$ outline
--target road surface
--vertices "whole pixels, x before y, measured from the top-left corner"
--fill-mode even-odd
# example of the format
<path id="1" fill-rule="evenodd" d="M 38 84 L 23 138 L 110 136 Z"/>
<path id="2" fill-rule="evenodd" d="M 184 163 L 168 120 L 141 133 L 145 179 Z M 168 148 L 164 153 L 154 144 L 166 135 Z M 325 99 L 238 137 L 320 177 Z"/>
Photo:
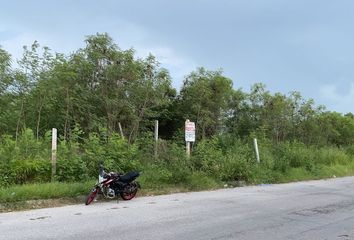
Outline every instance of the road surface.
<path id="1" fill-rule="evenodd" d="M 215 240 L 236 239 L 259 240 L 292 239 L 323 240 L 327 239 L 336 240 L 354 239 L 354 177 L 347 177 L 327 180 L 303 182 L 286 184 L 254 186 L 203 192 L 174 194 L 170 195 L 137 198 L 130 201 L 95 202 L 90 206 L 78 205 L 0 214 L 0 239 L 130 239 L 152 239 L 156 240 L 167 239 Z"/>

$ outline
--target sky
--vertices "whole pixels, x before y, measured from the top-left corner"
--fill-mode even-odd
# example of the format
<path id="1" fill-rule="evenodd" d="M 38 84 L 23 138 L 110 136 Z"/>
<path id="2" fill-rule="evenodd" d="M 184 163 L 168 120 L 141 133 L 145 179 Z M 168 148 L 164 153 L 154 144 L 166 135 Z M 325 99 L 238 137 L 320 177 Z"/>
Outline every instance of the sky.
<path id="1" fill-rule="evenodd" d="M 22 46 L 31 44 L 36 40 L 42 45 L 50 47 L 53 51 L 69 54 L 80 48 L 85 46 L 84 40 L 87 35 L 107 32 L 122 49 L 135 48 L 137 57 L 143 57 L 151 53 L 156 56 L 161 65 L 169 70 L 173 79 L 173 86 L 179 90 L 185 76 L 198 67 L 204 67 L 210 70 L 223 69 L 224 75 L 233 80 L 234 89 L 241 88 L 245 91 L 249 91 L 252 84 L 263 82 L 270 92 L 288 94 L 293 91 L 299 91 L 305 99 L 314 99 L 317 105 L 324 105 L 328 110 L 343 113 L 354 112 L 354 13 L 354 1 L 348 0 L 220 0 L 159 0 L 141 1 L 131 0 L 127 1 L 113 0 L 52 0 L 48 1 L 30 0 L 0 0 L 0 45 L 16 59 L 22 55 Z"/>

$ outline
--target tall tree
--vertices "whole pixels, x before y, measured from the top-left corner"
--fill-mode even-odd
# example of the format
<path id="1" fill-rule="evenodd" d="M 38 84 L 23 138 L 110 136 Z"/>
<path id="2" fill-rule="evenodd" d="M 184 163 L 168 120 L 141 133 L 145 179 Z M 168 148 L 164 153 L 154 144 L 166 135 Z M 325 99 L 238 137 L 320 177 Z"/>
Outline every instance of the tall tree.
<path id="1" fill-rule="evenodd" d="M 209 137 L 220 132 L 224 120 L 228 110 L 228 104 L 232 95 L 232 81 L 223 75 L 221 71 L 208 71 L 203 68 L 200 68 L 196 71 L 191 73 L 185 80 L 179 97 L 181 106 L 182 116 L 196 122 L 197 126 L 197 130 L 201 138 Z"/>
<path id="2" fill-rule="evenodd" d="M 11 57 L 9 53 L 8 53 L 0 47 L 0 94 L 3 94 L 11 82 L 11 78 L 10 74 L 11 70 Z"/>
<path id="3" fill-rule="evenodd" d="M 0 135 L 6 131 L 4 130 L 8 129 L 8 127 L 7 123 L 9 119 L 8 109 L 7 109 L 10 104 L 11 98 L 7 93 L 7 89 L 11 84 L 12 80 L 11 67 L 11 57 L 9 53 L 8 53 L 0 47 Z"/>

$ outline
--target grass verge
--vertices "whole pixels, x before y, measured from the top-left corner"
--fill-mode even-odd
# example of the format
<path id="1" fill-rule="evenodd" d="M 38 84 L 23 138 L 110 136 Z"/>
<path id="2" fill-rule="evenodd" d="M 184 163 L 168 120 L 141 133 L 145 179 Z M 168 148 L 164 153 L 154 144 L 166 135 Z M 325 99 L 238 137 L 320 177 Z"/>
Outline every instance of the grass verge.
<path id="1" fill-rule="evenodd" d="M 95 180 L 71 183 L 65 182 L 43 183 L 30 184 L 12 186 L 5 188 L 0 188 L 0 212 L 4 212 L 51 207 L 73 204 L 83 203 L 92 186 L 95 184 Z M 140 196 L 146 196 L 168 194 L 182 192 L 207 190 L 216 189 L 222 187 L 222 183 L 215 180 L 201 173 L 194 173 L 189 176 L 183 184 L 178 184 L 150 182 L 142 175 L 141 180 L 142 190 L 137 194 Z"/>
<path id="2" fill-rule="evenodd" d="M 345 165 L 337 164 L 329 165 L 331 166 L 323 165 L 317 166 L 316 168 L 309 170 L 307 170 L 303 168 L 293 168 L 289 169 L 286 173 L 280 175 L 280 176 L 277 182 L 280 183 L 284 183 L 297 181 L 312 180 L 331 178 L 349 176 L 353 176 L 354 174 L 354 163 L 352 163 Z"/>
<path id="3" fill-rule="evenodd" d="M 21 185 L 12 186 L 5 188 L 0 188 L 0 212 L 6 212 L 20 210 L 61 206 L 71 204 L 83 203 L 86 196 L 96 181 L 91 179 L 90 181 L 69 183 L 67 182 L 41 183 Z M 184 183 L 167 183 L 155 181 L 150 181 L 149 177 L 142 176 L 139 180 L 143 188 L 139 192 L 139 196 L 145 196 L 166 194 L 182 192 L 208 190 L 222 188 L 224 183 L 216 180 L 200 172 L 195 172 L 185 178 Z M 272 176 L 268 179 L 264 178 L 262 182 L 258 180 L 248 184 L 268 183 L 283 183 L 297 181 L 321 179 L 336 177 L 350 176 L 354 175 L 354 163 L 346 165 L 337 164 L 329 166 L 325 165 L 309 170 L 302 168 L 292 168 L 284 173 L 276 173 L 276 177 Z M 267 180 L 272 179 L 271 182 Z"/>

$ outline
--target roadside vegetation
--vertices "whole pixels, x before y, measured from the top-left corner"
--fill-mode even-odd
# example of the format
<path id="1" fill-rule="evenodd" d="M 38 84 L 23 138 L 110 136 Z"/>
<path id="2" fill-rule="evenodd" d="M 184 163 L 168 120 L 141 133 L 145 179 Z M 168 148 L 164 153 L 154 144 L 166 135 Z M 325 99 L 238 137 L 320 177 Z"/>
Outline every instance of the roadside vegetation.
<path id="1" fill-rule="evenodd" d="M 211 71 L 199 68 L 185 77 L 182 87 L 178 91 L 172 87 L 168 71 L 160 67 L 158 62 L 152 54 L 143 59 L 135 58 L 133 49 L 121 50 L 106 33 L 86 37 L 86 46 L 69 55 L 54 53 L 47 47 L 42 47 L 36 42 L 31 46 L 24 48 L 23 57 L 14 68 L 14 61 L 6 51 L 0 48 L 0 204 L 36 199 L 75 197 L 88 193 L 97 176 L 99 162 L 103 161 L 107 169 L 120 172 L 136 169 L 142 171 L 140 179 L 144 195 L 179 191 L 200 190 L 248 184 L 274 183 L 354 175 L 354 113 L 343 114 L 327 111 L 324 106 L 316 106 L 313 100 L 305 100 L 298 91 L 287 94 L 270 93 L 263 84 L 255 84 L 247 91 L 237 88 L 237 78 L 234 82 L 223 75 L 222 71 Z M 186 118 L 195 122 L 197 139 L 193 145 L 191 157 L 186 158 L 183 128 Z M 51 128 L 57 128 L 59 136 L 57 156 L 57 174 L 51 183 Z M 154 150 L 153 128 L 155 120 L 159 120 L 159 137 L 156 156 Z M 256 162 L 252 139 L 257 137 L 260 150 L 260 163 Z"/>

